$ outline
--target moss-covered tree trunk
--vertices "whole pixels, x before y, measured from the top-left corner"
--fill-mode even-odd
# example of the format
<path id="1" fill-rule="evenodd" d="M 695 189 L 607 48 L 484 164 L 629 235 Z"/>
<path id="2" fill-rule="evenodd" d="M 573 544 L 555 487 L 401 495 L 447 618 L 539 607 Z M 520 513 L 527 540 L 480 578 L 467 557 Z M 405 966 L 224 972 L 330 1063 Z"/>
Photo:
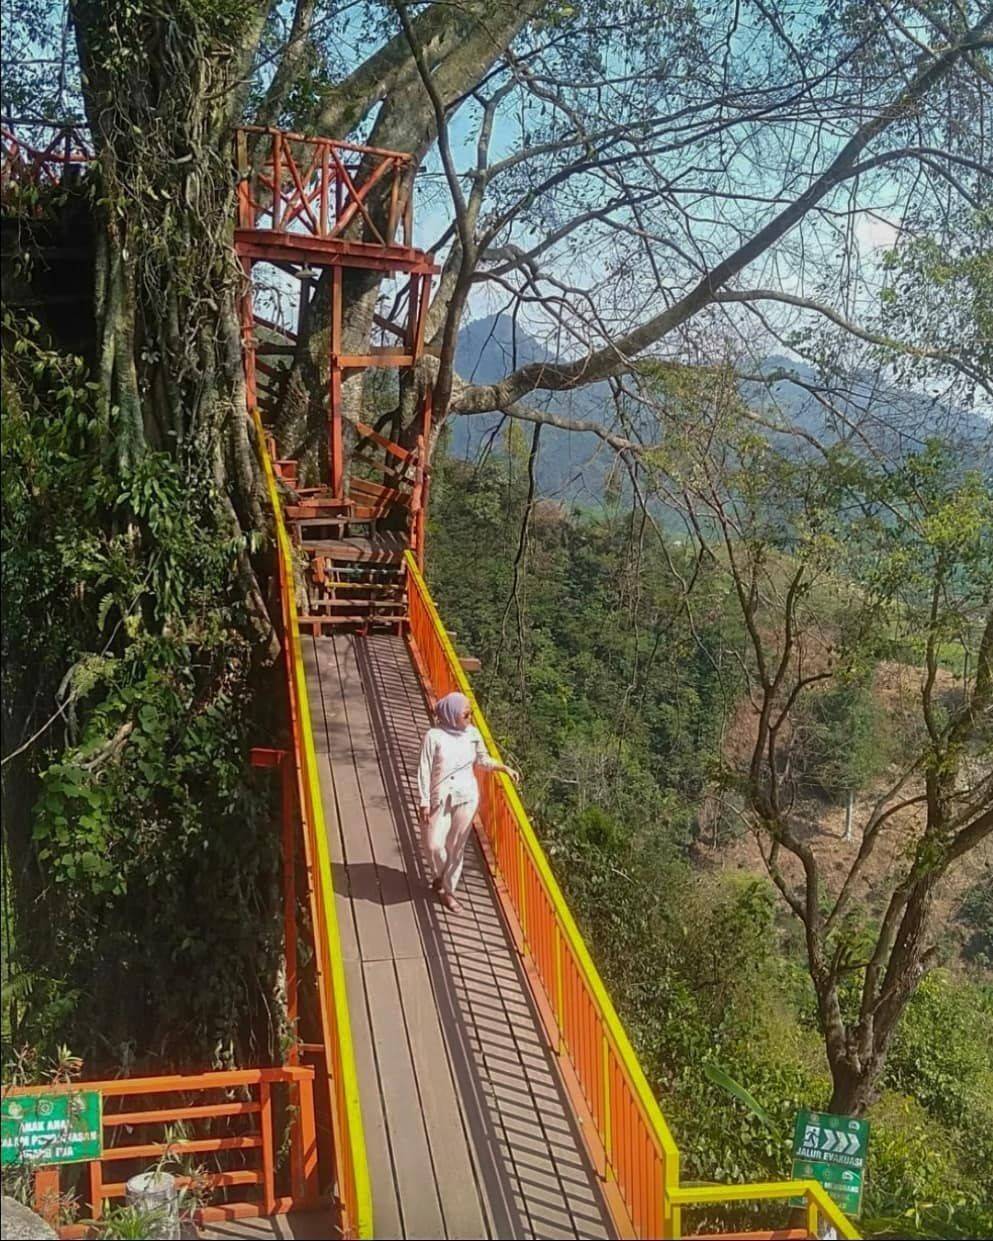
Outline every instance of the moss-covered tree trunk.
<path id="1" fill-rule="evenodd" d="M 240 1 L 81 0 L 71 6 L 97 166 L 87 183 L 93 220 L 95 348 L 86 371 L 51 338 L 12 328 L 10 385 L 5 364 L 5 475 L 24 483 L 15 498 L 24 519 L 13 533 L 11 579 L 20 596 L 16 631 L 5 650 L 5 690 L 14 689 L 5 753 L 25 745 L 3 771 L 17 821 L 5 828 L 5 848 L 17 904 L 17 975 L 29 997 L 17 1032 L 43 1048 L 63 1039 L 87 1059 L 87 1071 L 266 1058 L 278 1041 L 276 859 L 266 787 L 252 784 L 246 759 L 254 727 L 274 735 L 281 720 L 268 690 L 275 641 L 259 583 L 265 521 L 245 400 L 238 308 L 242 277 L 233 248 L 233 130 L 244 109 L 249 74 L 268 6 Z"/>
<path id="2" fill-rule="evenodd" d="M 117 409 L 118 454 L 122 463 L 132 462 L 151 447 L 173 455 L 192 488 L 209 481 L 216 487 L 218 526 L 229 534 L 261 525 L 254 458 L 246 416 L 237 301 L 242 278 L 232 246 L 233 210 L 232 138 L 245 98 L 245 87 L 266 7 L 220 0 L 213 5 L 153 3 L 78 3 L 74 12 L 80 59 L 86 79 L 85 100 L 98 157 L 100 196 L 97 212 L 96 312 L 98 377 L 105 400 Z M 255 590 L 247 558 L 242 563 L 244 589 Z"/>

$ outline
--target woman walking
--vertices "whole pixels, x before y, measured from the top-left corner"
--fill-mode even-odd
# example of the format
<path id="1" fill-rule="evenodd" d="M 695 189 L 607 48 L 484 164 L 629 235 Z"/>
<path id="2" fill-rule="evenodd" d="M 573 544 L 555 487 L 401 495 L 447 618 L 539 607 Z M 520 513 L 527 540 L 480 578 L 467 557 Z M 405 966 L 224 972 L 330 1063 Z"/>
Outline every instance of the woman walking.
<path id="1" fill-rule="evenodd" d="M 488 754 L 481 733 L 470 723 L 471 707 L 468 698 L 460 693 L 451 693 L 439 700 L 435 709 L 437 726 L 429 729 L 424 739 L 418 772 L 419 814 L 424 849 L 433 875 L 432 888 L 446 909 L 457 913 L 461 908 L 454 895 L 461 877 L 465 848 L 480 796 L 473 768 L 506 772 L 516 783 L 520 777 L 517 771 L 497 761 Z"/>

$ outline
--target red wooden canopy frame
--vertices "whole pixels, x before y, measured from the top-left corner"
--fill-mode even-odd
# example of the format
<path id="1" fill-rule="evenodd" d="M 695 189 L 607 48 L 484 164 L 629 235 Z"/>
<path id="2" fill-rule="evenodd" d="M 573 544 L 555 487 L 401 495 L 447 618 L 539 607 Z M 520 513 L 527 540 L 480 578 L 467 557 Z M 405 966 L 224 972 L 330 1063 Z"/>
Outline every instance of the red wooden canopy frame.
<path id="1" fill-rule="evenodd" d="M 412 367 L 422 353 L 431 279 L 438 270 L 431 255 L 412 246 L 412 158 L 404 153 L 248 125 L 236 131 L 235 150 L 238 185 L 236 248 L 245 275 L 246 289 L 242 304 L 242 326 L 248 406 L 258 407 L 258 371 L 268 365 L 259 361 L 259 352 L 292 352 L 294 344 L 259 346 L 255 334 L 257 319 L 252 308 L 251 275 L 254 262 L 267 261 L 294 275 L 307 269 L 330 270 L 328 429 L 329 490 L 331 499 L 344 500 L 344 466 L 342 436 L 342 383 L 345 371 L 377 366 Z M 343 272 L 346 266 L 408 276 L 405 323 L 390 326 L 400 339 L 400 347 L 373 347 L 364 355 L 343 353 Z M 403 243 L 394 241 L 399 228 Z"/>

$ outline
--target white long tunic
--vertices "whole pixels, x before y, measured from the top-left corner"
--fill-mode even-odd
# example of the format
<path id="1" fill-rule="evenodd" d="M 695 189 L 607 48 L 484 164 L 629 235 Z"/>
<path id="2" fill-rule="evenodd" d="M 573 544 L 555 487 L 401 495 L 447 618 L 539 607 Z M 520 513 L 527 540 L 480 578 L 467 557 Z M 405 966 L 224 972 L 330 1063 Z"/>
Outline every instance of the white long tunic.
<path id="1" fill-rule="evenodd" d="M 457 733 L 439 728 L 429 728 L 423 742 L 418 772 L 419 805 L 433 811 L 450 797 L 452 807 L 474 801 L 479 797 L 474 771 L 475 765 L 490 770 L 500 764 L 488 754 L 482 737 L 477 728 L 471 725 Z"/>

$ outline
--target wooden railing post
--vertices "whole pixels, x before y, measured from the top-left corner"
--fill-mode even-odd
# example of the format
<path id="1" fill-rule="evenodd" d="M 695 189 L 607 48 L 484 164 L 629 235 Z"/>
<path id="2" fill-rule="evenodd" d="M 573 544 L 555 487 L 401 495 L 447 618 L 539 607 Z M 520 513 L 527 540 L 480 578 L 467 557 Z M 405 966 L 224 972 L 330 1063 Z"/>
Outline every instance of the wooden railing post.
<path id="1" fill-rule="evenodd" d="M 58 1166 L 44 1166 L 36 1169 L 34 1173 L 34 1209 L 42 1218 L 54 1228 L 58 1228 L 60 1208 L 60 1174 Z"/>
<path id="2" fill-rule="evenodd" d="M 259 1085 L 261 1154 L 262 1172 L 263 1212 L 267 1217 L 275 1213 L 275 1193 L 273 1123 L 273 1114 L 270 1083 L 264 1079 Z"/>
<path id="3" fill-rule="evenodd" d="M 272 155 L 271 159 L 272 175 L 272 225 L 273 231 L 279 231 L 281 216 L 281 186 L 282 178 L 281 149 L 282 137 L 278 131 L 272 131 Z"/>
<path id="4" fill-rule="evenodd" d="M 88 1165 L 89 1179 L 89 1188 L 91 1208 L 91 1215 L 93 1219 L 99 1219 L 102 1213 L 103 1199 L 103 1182 L 102 1165 L 99 1159 L 92 1159 Z"/>

